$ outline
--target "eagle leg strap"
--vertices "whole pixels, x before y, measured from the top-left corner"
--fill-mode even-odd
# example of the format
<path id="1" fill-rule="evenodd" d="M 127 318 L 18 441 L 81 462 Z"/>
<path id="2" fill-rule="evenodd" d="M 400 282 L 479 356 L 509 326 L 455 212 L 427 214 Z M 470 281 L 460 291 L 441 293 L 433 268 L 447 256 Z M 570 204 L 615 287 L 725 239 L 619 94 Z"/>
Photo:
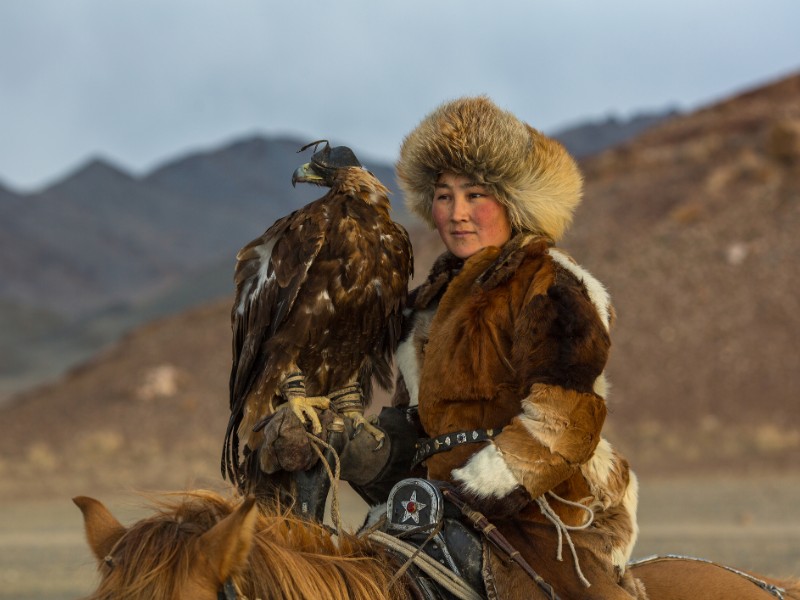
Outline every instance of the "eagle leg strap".
<path id="1" fill-rule="evenodd" d="M 293 372 L 288 374 L 287 374 L 279 386 L 281 394 L 287 399 L 295 397 L 305 397 L 305 376 L 300 372 Z"/>
<path id="2" fill-rule="evenodd" d="M 341 388 L 332 392 L 329 396 L 333 408 L 337 413 L 354 412 L 364 412 L 364 405 L 360 383 L 355 383 Z"/>
<path id="3" fill-rule="evenodd" d="M 287 374 L 279 385 L 280 392 L 286 399 L 292 411 L 302 423 L 309 422 L 313 433 L 317 435 L 322 434 L 322 427 L 318 414 L 318 410 L 324 410 L 330 407 L 330 399 L 325 396 L 306 396 L 305 376 L 300 372 L 292 372 Z"/>

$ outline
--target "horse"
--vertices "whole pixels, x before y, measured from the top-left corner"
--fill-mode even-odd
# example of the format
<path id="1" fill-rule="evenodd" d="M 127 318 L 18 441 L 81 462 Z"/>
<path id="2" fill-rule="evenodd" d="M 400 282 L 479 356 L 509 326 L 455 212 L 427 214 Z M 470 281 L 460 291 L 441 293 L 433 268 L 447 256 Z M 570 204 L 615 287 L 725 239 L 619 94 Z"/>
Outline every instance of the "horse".
<path id="1" fill-rule="evenodd" d="M 725 599 L 764 600 L 781 600 L 800 599 L 800 581 L 794 579 L 780 580 L 742 571 L 701 559 L 668 555 L 648 559 L 630 564 L 629 568 L 635 577 L 644 583 L 649 599 L 654 600 L 663 598 L 671 600 L 721 600 Z"/>
<path id="2" fill-rule="evenodd" d="M 87 600 L 190 600 L 285 600 L 396 600 L 418 598 L 420 594 L 401 567 L 403 561 L 369 538 L 339 531 L 335 541 L 329 527 L 294 516 L 290 510 L 257 506 L 253 498 L 224 497 L 214 492 L 196 490 L 169 494 L 153 502 L 155 513 L 125 528 L 100 501 L 83 496 L 72 499 L 83 513 L 87 541 L 98 562 L 101 582 Z M 631 573 L 643 583 L 649 600 L 727 599 L 751 600 L 800 599 L 800 580 L 779 581 L 741 572 L 705 561 L 668 557 L 630 565 Z"/>

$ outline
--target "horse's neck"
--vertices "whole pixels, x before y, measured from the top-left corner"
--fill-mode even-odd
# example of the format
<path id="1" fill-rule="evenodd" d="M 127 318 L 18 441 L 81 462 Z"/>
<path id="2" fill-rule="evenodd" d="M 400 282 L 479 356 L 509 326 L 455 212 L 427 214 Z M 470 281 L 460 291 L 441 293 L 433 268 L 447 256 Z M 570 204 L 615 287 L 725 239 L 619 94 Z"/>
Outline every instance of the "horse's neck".
<path id="1" fill-rule="evenodd" d="M 387 560 L 382 559 L 366 541 L 345 542 L 345 556 L 341 556 L 342 550 L 335 545 L 325 530 L 290 530 L 284 539 L 275 540 L 268 537 L 270 528 L 266 528 L 267 539 L 257 540 L 249 559 L 249 571 L 237 580 L 237 584 L 245 597 L 267 600 L 277 600 L 289 597 L 312 600 L 347 598 L 358 600 L 388 599 L 403 597 L 396 586 L 392 589 L 390 584 L 394 570 Z"/>

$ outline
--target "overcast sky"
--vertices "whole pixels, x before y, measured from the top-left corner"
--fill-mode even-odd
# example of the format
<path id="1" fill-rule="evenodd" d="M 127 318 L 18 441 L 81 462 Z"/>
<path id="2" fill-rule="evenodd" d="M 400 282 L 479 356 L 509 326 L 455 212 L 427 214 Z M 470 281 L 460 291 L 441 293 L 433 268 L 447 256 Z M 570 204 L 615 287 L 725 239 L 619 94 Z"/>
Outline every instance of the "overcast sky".
<path id="1" fill-rule="evenodd" d="M 799 0 L 548 0 L 395 0 L 53 0 L 0 0 L 0 183 L 22 192 L 50 183 L 92 156 L 103 156 L 138 175 L 166 160 L 194 150 L 209 149 L 252 133 L 293 134 L 310 141 L 322 137 L 353 146 L 367 157 L 393 161 L 403 136 L 428 112 L 447 99 L 483 92 L 536 127 L 551 132 L 580 121 L 671 108 L 688 110 L 800 70 Z"/>

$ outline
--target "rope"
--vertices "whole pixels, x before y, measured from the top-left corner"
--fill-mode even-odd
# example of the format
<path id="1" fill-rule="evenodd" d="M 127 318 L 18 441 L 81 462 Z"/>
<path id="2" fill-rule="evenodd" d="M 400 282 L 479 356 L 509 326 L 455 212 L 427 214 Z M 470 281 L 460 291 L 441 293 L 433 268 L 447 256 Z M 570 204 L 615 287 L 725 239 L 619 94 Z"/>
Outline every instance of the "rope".
<path id="1" fill-rule="evenodd" d="M 412 563 L 419 568 L 445 589 L 460 600 L 482 600 L 482 596 L 477 593 L 461 578 L 428 555 L 421 552 L 424 547 L 440 532 L 443 523 L 439 522 L 422 544 L 418 547 L 378 530 L 372 530 L 366 537 L 408 558 L 391 579 L 390 585 L 396 583 L 410 567 Z M 341 517 L 338 493 L 338 483 L 340 479 L 341 467 L 339 455 L 330 444 L 307 431 L 306 436 L 311 441 L 311 446 L 321 461 L 331 482 L 331 519 L 333 523 L 335 534 L 339 534 L 341 527 Z M 321 446 L 330 451 L 335 459 L 335 467 L 333 472 L 320 447 Z"/>
<path id="2" fill-rule="evenodd" d="M 415 564 L 451 593 L 461 600 L 481 600 L 481 596 L 475 593 L 464 581 L 426 554 L 421 553 L 425 545 L 438 534 L 442 526 L 441 521 L 418 548 L 383 532 L 374 530 L 370 531 L 367 537 L 399 553 L 407 558 L 389 582 L 389 586 L 394 585 L 405 573 L 411 565 Z M 334 527 L 334 533 L 338 536 L 341 528 L 341 518 L 338 491 L 338 484 L 340 477 L 340 460 L 337 452 L 330 444 L 306 431 L 312 447 L 322 462 L 331 482 L 331 517 Z M 319 446 L 329 449 L 335 458 L 335 470 L 331 471 L 330 466 Z M 385 522 L 385 516 L 379 523 Z"/>
<path id="3" fill-rule="evenodd" d="M 398 570 L 392 578 L 391 583 L 394 584 L 402 577 L 414 561 L 421 555 L 424 548 L 441 530 L 443 525 L 443 521 L 439 521 L 432 529 L 431 533 L 428 536 L 420 545 L 415 547 L 415 551 L 412 555 L 407 557 L 408 559 Z M 412 535 L 417 532 L 429 528 L 429 526 L 423 526 L 399 535 Z M 400 536 L 398 535 L 393 535 L 392 537 L 399 540 Z"/>
<path id="4" fill-rule="evenodd" d="M 375 531 L 369 535 L 370 539 L 410 559 L 402 566 L 407 569 L 411 562 L 424 572 L 450 593 L 461 600 L 483 600 L 481 596 L 462 579 L 428 555 L 419 553 L 420 549 L 397 538 L 381 531 Z"/>
<path id="5" fill-rule="evenodd" d="M 461 578 L 426 554 L 422 553 L 423 547 L 441 531 L 442 524 L 440 521 L 422 544 L 417 547 L 379 530 L 373 530 L 366 537 L 408 558 L 391 579 L 390 586 L 398 581 L 413 563 L 448 591 L 461 600 L 482 600 L 482 596 L 478 594 Z M 332 484 L 331 517 L 335 532 L 338 536 L 341 526 L 341 518 L 338 494 L 338 486 L 341 468 L 339 456 L 335 449 L 325 441 L 306 431 L 312 447 L 322 462 Z M 335 459 L 335 470 L 332 471 L 319 445 L 331 451 Z"/>
<path id="6" fill-rule="evenodd" d="M 311 446 L 321 461 L 326 471 L 331 483 L 331 518 L 335 532 L 338 536 L 341 526 L 341 515 L 339 503 L 338 489 L 338 485 L 340 478 L 341 467 L 339 455 L 333 447 L 325 441 L 314 435 L 306 431 L 306 436 L 311 442 Z M 333 471 L 319 446 L 322 446 L 331 452 L 335 460 L 335 470 Z"/>
<path id="7" fill-rule="evenodd" d="M 591 526 L 594 520 L 594 513 L 591 508 L 582 504 L 565 499 L 559 496 L 550 490 L 547 494 L 567 505 L 586 511 L 588 514 L 588 518 L 584 524 L 577 526 L 566 525 L 558 515 L 552 508 L 548 502 L 545 494 L 538 497 L 536 501 L 543 515 L 552 522 L 555 527 L 558 534 L 557 560 L 562 561 L 563 538 L 566 538 L 569 547 L 572 555 L 575 568 L 578 578 L 583 585 L 588 588 L 591 584 L 582 572 L 574 543 L 569 532 L 572 531 L 584 530 Z"/>
<path id="8" fill-rule="evenodd" d="M 452 488 L 444 487 L 441 491 L 444 496 L 459 509 L 464 516 L 496 547 L 503 552 L 516 564 L 553 600 L 560 600 L 551 585 L 542 578 L 525 559 L 521 554 L 484 515 L 470 507 Z"/>

